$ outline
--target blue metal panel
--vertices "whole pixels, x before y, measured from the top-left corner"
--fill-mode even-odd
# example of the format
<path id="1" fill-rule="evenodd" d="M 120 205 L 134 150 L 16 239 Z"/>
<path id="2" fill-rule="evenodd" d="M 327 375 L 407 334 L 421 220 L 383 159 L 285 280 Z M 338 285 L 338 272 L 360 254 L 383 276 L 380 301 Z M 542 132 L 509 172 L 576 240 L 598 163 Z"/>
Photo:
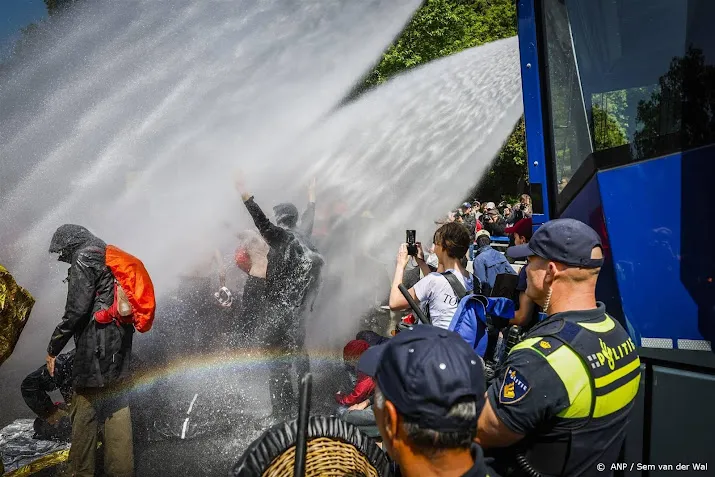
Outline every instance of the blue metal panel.
<path id="1" fill-rule="evenodd" d="M 641 337 L 673 339 L 675 348 L 679 339 L 704 340 L 698 328 L 698 308 L 680 278 L 681 242 L 681 154 L 599 172 L 598 178 L 610 242 L 625 315 Z"/>
<path id="2" fill-rule="evenodd" d="M 541 186 L 544 208 L 544 214 L 533 214 L 533 222 L 535 227 L 549 220 L 549 202 L 544 133 L 541 94 L 541 83 L 537 44 L 537 19 L 535 13 L 535 0 L 519 0 L 517 7 L 518 21 L 518 34 L 521 63 L 522 87 L 526 128 L 526 146 L 527 150 L 529 179 L 531 184 L 537 184 Z"/>
<path id="3" fill-rule="evenodd" d="M 569 204 L 560 217 L 577 219 L 589 225 L 596 230 L 601 238 L 604 250 L 604 263 L 599 276 L 596 292 L 597 299 L 605 304 L 609 314 L 620 321 L 623 325 L 627 327 L 634 340 L 638 340 L 638 335 L 634 331 L 625 318 L 621 303 L 621 299 L 616 278 L 613 256 L 606 225 L 601 200 L 601 195 L 597 176 L 593 176 L 587 184 L 583 187 L 579 193 Z"/>

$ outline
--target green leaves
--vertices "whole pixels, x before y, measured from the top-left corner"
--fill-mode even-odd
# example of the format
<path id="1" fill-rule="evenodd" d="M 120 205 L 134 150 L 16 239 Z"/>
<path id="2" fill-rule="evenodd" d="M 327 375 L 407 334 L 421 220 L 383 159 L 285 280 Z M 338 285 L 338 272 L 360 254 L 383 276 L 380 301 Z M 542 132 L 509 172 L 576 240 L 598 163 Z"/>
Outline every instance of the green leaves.
<path id="1" fill-rule="evenodd" d="M 406 70 L 439 58 L 482 44 L 516 35 L 516 9 L 514 0 L 426 0 L 422 7 L 417 11 L 398 39 L 384 54 L 381 61 L 367 77 L 363 85 L 355 90 L 355 94 L 377 85 Z M 524 133 L 524 123 L 523 118 L 510 137 L 490 170 L 483 178 L 477 192 L 478 196 L 492 200 L 505 196 L 514 196 L 520 193 L 527 180 L 526 151 Z"/>
<path id="2" fill-rule="evenodd" d="M 516 34 L 516 13 L 513 0 L 427 0 L 415 14 L 397 41 L 384 53 L 383 58 L 366 80 L 367 86 L 374 86 L 385 81 L 396 74 L 419 65 L 463 50 L 475 46 Z"/>

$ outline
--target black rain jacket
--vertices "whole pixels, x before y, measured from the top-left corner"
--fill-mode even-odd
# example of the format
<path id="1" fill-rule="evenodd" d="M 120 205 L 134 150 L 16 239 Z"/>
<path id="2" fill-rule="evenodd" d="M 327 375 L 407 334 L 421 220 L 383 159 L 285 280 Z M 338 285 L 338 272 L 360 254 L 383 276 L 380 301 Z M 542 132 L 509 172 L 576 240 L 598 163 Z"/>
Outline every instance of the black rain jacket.
<path id="1" fill-rule="evenodd" d="M 95 312 L 112 306 L 114 298 L 114 277 L 106 264 L 106 244 L 89 232 L 86 228 L 76 225 L 63 225 L 55 233 L 50 244 L 50 253 L 60 253 L 59 260 L 70 263 L 68 274 L 68 292 L 64 315 L 52 335 L 47 350 L 50 355 L 57 356 L 68 343 L 74 337 L 76 352 L 72 373 L 74 388 L 101 388 L 120 383 L 124 378 L 128 377 L 134 329 L 132 325 L 119 325 L 115 323 L 99 324 L 93 319 Z"/>
<path id="2" fill-rule="evenodd" d="M 266 283 L 267 300 L 271 305 L 272 311 L 282 315 L 286 312 L 299 312 L 301 308 L 312 305 L 320 283 L 320 273 L 323 263 L 323 259 L 310 242 L 309 235 L 312 231 L 314 208 L 314 204 L 310 204 L 303 216 L 299 227 L 289 229 L 271 223 L 252 197 L 245 204 L 259 232 L 270 247 L 267 258 Z"/>

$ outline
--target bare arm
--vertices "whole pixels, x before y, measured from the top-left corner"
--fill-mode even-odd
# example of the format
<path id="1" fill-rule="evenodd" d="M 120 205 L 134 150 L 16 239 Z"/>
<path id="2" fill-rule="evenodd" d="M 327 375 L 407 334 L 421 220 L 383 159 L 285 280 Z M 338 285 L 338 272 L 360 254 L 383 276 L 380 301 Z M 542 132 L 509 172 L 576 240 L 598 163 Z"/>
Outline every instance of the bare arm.
<path id="1" fill-rule="evenodd" d="M 523 439 L 524 435 L 516 433 L 509 429 L 498 417 L 493 410 L 489 399 L 487 397 L 486 402 L 478 421 L 477 435 L 476 440 L 478 444 L 484 448 L 505 447 L 509 446 Z"/>
<path id="2" fill-rule="evenodd" d="M 525 292 L 520 292 L 519 299 L 519 309 L 515 313 L 514 318 L 510 320 L 510 325 L 524 326 L 528 323 L 533 311 L 534 303 L 526 294 Z"/>
<path id="3" fill-rule="evenodd" d="M 389 299 L 389 305 L 391 310 L 395 311 L 408 309 L 410 307 L 407 301 L 398 288 L 403 282 L 404 274 L 404 270 L 409 259 L 409 257 L 406 244 L 402 244 L 398 252 L 397 262 Z M 416 303 L 420 303 L 415 294 L 414 288 L 410 288 L 409 292 Z"/>
<path id="4" fill-rule="evenodd" d="M 423 276 L 429 275 L 432 271 L 429 266 L 424 259 L 424 251 L 421 243 L 416 243 L 418 252 L 415 258 L 418 266 Z"/>

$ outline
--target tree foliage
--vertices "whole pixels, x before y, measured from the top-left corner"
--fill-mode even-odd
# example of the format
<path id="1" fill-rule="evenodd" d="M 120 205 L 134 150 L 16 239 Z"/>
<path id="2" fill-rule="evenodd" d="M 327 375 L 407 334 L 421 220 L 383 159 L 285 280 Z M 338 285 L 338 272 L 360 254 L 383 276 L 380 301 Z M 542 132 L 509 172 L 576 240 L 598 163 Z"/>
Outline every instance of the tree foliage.
<path id="1" fill-rule="evenodd" d="M 662 149 L 662 143 L 669 140 L 685 148 L 695 147 L 710 143 L 715 137 L 715 72 L 715 66 L 707 63 L 702 49 L 690 47 L 684 56 L 674 58 L 671 63 L 668 72 L 659 79 L 659 84 L 649 99 L 640 101 L 637 108 L 637 120 L 640 127 L 634 138 L 637 152 L 642 157 L 655 157 Z"/>
<path id="2" fill-rule="evenodd" d="M 49 14 L 52 15 L 57 13 L 61 11 L 68 6 L 77 0 L 44 0 L 47 9 Z"/>
<path id="3" fill-rule="evenodd" d="M 417 12 L 396 41 L 384 54 L 382 59 L 365 81 L 367 85 L 373 86 L 383 82 L 398 73 L 424 63 L 479 45 L 495 40 L 516 35 L 516 9 L 512 0 L 427 0 Z"/>
<path id="4" fill-rule="evenodd" d="M 628 119 L 619 121 L 615 114 L 603 109 L 598 105 L 594 104 L 592 107 L 592 118 L 594 126 L 594 149 L 597 151 L 627 144 L 628 140 L 625 129 L 622 125 Z"/>
<path id="5" fill-rule="evenodd" d="M 359 94 L 362 90 L 375 86 L 404 71 L 427 62 L 482 44 L 516 35 L 516 9 L 514 0 L 426 0 L 391 47 L 384 54 L 380 61 L 353 95 Z M 526 153 L 524 134 L 524 123 L 522 119 L 478 187 L 471 193 L 494 200 L 506 195 L 515 195 L 522 192 L 527 180 Z"/>

